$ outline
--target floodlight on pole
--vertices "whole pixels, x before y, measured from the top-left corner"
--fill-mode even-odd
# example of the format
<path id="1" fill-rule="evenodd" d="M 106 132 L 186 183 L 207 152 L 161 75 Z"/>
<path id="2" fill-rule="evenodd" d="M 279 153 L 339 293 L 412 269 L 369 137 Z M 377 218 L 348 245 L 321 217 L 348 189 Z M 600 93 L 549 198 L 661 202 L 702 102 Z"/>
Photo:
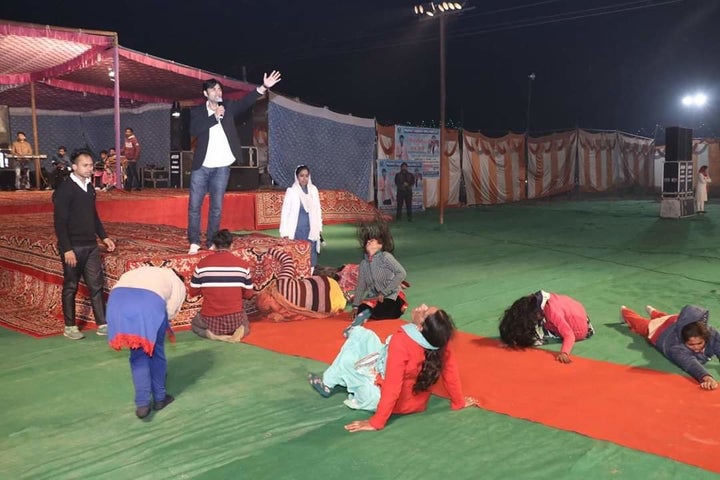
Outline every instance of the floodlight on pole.
<path id="1" fill-rule="evenodd" d="M 698 92 L 694 94 L 688 94 L 682 97 L 681 101 L 683 105 L 687 107 L 691 107 L 702 108 L 707 104 L 708 98 L 706 94 L 702 92 Z"/>
<path id="2" fill-rule="evenodd" d="M 451 2 L 444 2 L 437 4 L 430 2 L 424 10 L 425 15 L 433 18 L 436 14 L 439 20 L 440 34 L 440 122 L 440 157 L 439 194 L 439 223 L 444 224 L 444 185 L 445 175 L 443 174 L 445 145 L 445 134 L 446 82 L 445 24 L 445 17 L 449 15 L 459 13 L 465 6 L 465 2 L 461 3 Z M 421 16 L 422 14 L 419 4 L 414 10 L 416 15 Z"/>

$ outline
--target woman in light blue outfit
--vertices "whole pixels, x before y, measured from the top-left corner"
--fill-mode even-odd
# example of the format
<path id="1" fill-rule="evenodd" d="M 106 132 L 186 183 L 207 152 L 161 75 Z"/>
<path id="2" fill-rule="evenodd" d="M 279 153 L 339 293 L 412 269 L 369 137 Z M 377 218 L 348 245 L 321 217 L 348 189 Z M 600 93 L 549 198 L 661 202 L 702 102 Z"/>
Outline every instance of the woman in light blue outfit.
<path id="1" fill-rule="evenodd" d="M 361 409 L 375 412 L 369 419 L 354 421 L 344 426 L 347 431 L 382 430 L 393 414 L 410 414 L 425 411 L 431 395 L 431 387 L 441 379 L 450 399 L 451 409 L 456 410 L 478 403 L 475 399 L 463 395 L 458 365 L 449 343 L 455 331 L 455 326 L 446 311 L 423 304 L 412 311 L 412 323 L 403 324 L 383 345 L 376 334 L 362 326 L 352 327 L 348 333 L 348 338 L 333 362 L 322 376 L 310 373 L 308 379 L 311 386 L 323 397 L 329 397 L 337 387 L 345 387 L 349 395 L 343 404 L 353 409 Z"/>
<path id="2" fill-rule="evenodd" d="M 376 374 L 385 375 L 385 362 L 387 355 L 387 347 L 392 336 L 387 337 L 385 345 L 374 332 L 364 327 L 360 326 L 351 329 L 348 337 L 334 361 L 322 376 L 322 385 L 327 386 L 343 386 L 347 388 L 348 397 L 344 402 L 349 408 L 374 411 L 380 399 L 380 388 L 375 384 Z"/>

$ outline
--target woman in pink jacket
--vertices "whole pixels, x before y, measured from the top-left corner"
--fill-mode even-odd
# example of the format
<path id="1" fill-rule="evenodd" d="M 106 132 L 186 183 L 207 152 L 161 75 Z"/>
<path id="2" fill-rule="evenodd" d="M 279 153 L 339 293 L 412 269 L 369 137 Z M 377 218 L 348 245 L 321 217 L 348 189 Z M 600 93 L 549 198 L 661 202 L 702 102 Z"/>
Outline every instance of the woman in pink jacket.
<path id="1" fill-rule="evenodd" d="M 523 348 L 542 345 L 548 342 L 549 338 L 560 338 L 562 342 L 561 350 L 555 358 L 562 363 L 570 363 L 570 353 L 575 342 L 589 338 L 593 335 L 594 331 L 584 307 L 580 302 L 568 296 L 551 293 L 540 290 L 533 294 L 519 298 L 505 312 L 500 322 L 499 328 L 501 340 L 507 345 L 514 348 Z"/>

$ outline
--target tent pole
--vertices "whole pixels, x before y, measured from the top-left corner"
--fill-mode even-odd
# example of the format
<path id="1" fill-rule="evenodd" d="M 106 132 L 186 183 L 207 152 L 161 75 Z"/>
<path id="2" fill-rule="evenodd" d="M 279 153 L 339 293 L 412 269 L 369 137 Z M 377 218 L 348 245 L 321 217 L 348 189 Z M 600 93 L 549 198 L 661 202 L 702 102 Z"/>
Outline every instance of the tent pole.
<path id="1" fill-rule="evenodd" d="M 40 191 L 40 170 L 39 147 L 38 135 L 37 118 L 36 105 L 35 82 L 30 82 L 31 104 L 31 113 L 34 144 L 34 159 L 36 187 Z"/>
<path id="2" fill-rule="evenodd" d="M 121 160 L 121 148 L 120 125 L 120 83 L 119 60 L 119 42 L 117 33 L 114 37 L 113 59 L 114 83 L 114 110 L 115 144 L 116 156 L 115 154 L 116 164 L 116 188 L 121 189 L 123 188 L 123 184 Z"/>

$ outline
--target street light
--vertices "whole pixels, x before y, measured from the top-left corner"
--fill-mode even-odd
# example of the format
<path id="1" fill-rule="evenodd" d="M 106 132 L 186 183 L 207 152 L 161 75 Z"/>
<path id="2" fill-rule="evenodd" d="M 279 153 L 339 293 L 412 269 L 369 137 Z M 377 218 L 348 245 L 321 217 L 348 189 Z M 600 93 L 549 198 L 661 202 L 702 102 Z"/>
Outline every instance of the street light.
<path id="1" fill-rule="evenodd" d="M 439 187 L 439 222 L 442 226 L 444 222 L 444 200 L 443 175 L 445 140 L 445 131 L 446 89 L 445 81 L 446 59 L 445 36 L 445 16 L 461 13 L 465 7 L 465 2 L 461 3 L 453 2 L 443 2 L 441 3 L 431 2 L 427 4 L 415 5 L 414 12 L 416 16 L 427 16 L 439 19 L 440 37 L 440 164 Z"/>

